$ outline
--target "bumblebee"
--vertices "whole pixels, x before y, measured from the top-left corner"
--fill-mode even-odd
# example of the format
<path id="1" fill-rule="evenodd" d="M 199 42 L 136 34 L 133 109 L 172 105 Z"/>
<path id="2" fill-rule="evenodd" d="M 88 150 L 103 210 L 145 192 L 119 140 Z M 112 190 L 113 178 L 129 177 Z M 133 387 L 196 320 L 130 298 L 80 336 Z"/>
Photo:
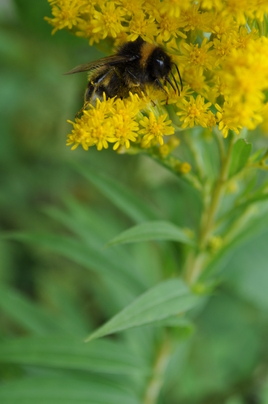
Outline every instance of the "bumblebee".
<path id="1" fill-rule="evenodd" d="M 152 85 L 160 89 L 167 94 L 167 98 L 166 103 L 168 103 L 168 95 L 164 87 L 168 81 L 174 91 L 180 93 L 179 87 L 172 71 L 172 65 L 176 68 L 180 81 L 182 91 L 183 88 L 182 81 L 178 67 L 164 50 L 157 45 L 148 43 L 139 37 L 136 41 L 125 43 L 118 51 L 115 55 L 102 58 L 96 61 L 77 66 L 65 74 L 71 74 L 88 71 L 91 72 L 85 95 L 85 102 L 84 107 L 90 103 L 94 105 L 96 98 L 103 99 L 103 92 L 109 98 L 115 97 L 126 98 L 129 96 L 129 92 L 141 94 L 145 92 L 145 85 Z M 171 80 L 169 75 L 171 75 L 173 82 Z"/>

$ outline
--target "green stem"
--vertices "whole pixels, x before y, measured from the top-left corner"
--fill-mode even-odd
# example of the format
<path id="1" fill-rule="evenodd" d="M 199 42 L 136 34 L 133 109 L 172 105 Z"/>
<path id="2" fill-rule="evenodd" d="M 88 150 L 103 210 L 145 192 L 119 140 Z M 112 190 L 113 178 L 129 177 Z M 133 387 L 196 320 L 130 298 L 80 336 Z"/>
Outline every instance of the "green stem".
<path id="1" fill-rule="evenodd" d="M 250 164 L 246 166 L 246 168 L 253 169 L 259 169 L 263 170 L 268 171 L 268 165 L 265 165 L 258 163 L 254 164 Z"/>
<path id="2" fill-rule="evenodd" d="M 221 162 L 223 162 L 225 158 L 226 154 L 225 150 L 223 137 L 219 130 L 216 128 L 215 127 L 214 132 L 216 136 L 216 139 L 218 143 L 219 150 Z"/>
<path id="3" fill-rule="evenodd" d="M 157 356 L 155 362 L 153 369 L 153 374 L 147 386 L 144 397 L 143 404 L 156 404 L 164 381 L 164 376 L 171 357 L 171 345 L 170 341 L 166 337 L 163 342 L 160 348 Z"/>
<path id="4" fill-rule="evenodd" d="M 200 248 L 201 250 L 205 248 L 207 241 L 214 224 L 216 214 L 219 207 L 222 196 L 224 192 L 226 183 L 228 179 L 228 175 L 231 159 L 232 152 L 234 141 L 234 137 L 232 134 L 230 141 L 226 157 L 223 161 L 219 177 L 216 183 L 212 193 L 211 202 L 208 208 L 207 212 L 205 212 L 206 221 L 203 221 L 202 226 L 200 230 L 200 238 L 199 236 L 200 244 Z"/>
<path id="5" fill-rule="evenodd" d="M 202 157 L 200 153 L 197 149 L 196 144 L 196 135 L 195 137 L 191 136 L 185 136 L 185 141 L 188 146 L 191 153 L 195 162 L 197 174 L 199 181 L 202 182 L 205 177 L 205 174 L 203 164 Z"/>
<path id="6" fill-rule="evenodd" d="M 210 189 L 205 192 L 204 199 L 204 211 L 201 220 L 199 236 L 198 249 L 196 252 L 192 251 L 188 257 L 185 266 L 185 275 L 186 281 L 190 284 L 195 283 L 199 277 L 203 269 L 204 261 L 207 256 L 206 248 L 213 228 L 214 227 L 216 215 L 219 208 L 228 178 L 230 164 L 234 141 L 234 135 L 232 134 L 230 138 L 229 146 L 226 155 L 223 160 L 219 176 L 212 191 Z M 212 196 L 208 202 L 208 198 L 212 193 Z"/>

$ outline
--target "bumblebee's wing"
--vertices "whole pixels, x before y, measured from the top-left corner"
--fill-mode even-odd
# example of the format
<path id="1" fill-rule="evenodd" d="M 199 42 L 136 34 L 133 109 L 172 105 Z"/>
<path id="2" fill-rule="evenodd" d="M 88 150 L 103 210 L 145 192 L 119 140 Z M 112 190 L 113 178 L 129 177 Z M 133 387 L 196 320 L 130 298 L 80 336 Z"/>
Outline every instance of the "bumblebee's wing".
<path id="1" fill-rule="evenodd" d="M 116 55 L 112 55 L 107 57 L 106 57 L 99 59 L 99 60 L 84 64 L 78 66 L 69 71 L 69 72 L 65 73 L 65 75 L 78 73 L 80 72 L 84 72 L 93 70 L 103 66 L 113 66 L 121 63 L 128 62 L 134 59 L 136 57 L 134 56 L 126 56 Z"/>

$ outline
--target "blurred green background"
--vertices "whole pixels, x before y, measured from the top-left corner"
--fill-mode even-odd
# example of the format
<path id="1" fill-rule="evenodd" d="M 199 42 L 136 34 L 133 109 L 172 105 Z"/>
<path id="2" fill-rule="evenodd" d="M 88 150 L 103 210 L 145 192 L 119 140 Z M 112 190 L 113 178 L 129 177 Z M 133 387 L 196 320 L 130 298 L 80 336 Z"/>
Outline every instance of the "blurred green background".
<path id="1" fill-rule="evenodd" d="M 88 41 L 61 31 L 51 37 L 51 28 L 44 20 L 44 16 L 50 16 L 50 7 L 46 1 L 0 0 L 0 111 L 1 133 L 0 162 L 0 218 L 2 234 L 0 245 L 0 378 L 3 403 L 59 403 L 141 403 L 160 340 L 165 332 L 148 327 L 126 332 L 107 341 L 98 341 L 80 347 L 83 338 L 142 292 L 165 277 L 180 274 L 181 250 L 175 243 L 150 243 L 103 249 L 106 242 L 132 224 L 153 218 L 166 219 L 193 230 L 197 228 L 202 203 L 187 186 L 146 157 L 118 155 L 110 150 L 98 152 L 93 147 L 87 152 L 79 148 L 73 152 L 64 145 L 71 126 L 66 122 L 81 108 L 86 81 L 85 74 L 64 77 L 63 73 L 75 66 L 102 56 L 101 52 L 88 46 Z M 206 403 L 249 404 L 268 403 L 268 249 L 268 232 L 263 228 L 220 264 L 221 274 L 219 285 L 204 307 L 194 314 L 195 330 L 190 337 L 178 336 L 178 347 L 169 365 L 158 404 L 191 404 Z M 78 344 L 81 350 L 78 360 L 74 360 Z M 20 232 L 16 239 L 9 235 Z M 68 382 L 69 390 L 64 388 Z"/>

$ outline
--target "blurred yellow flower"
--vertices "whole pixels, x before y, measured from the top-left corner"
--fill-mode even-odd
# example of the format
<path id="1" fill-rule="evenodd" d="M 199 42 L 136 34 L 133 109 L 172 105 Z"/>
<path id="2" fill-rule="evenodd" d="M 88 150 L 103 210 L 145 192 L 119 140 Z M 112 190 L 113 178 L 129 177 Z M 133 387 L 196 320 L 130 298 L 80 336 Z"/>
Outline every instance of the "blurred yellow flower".
<path id="1" fill-rule="evenodd" d="M 186 174 L 190 172 L 191 170 L 191 165 L 187 162 L 182 162 L 184 163 L 180 163 L 176 165 L 176 171 L 182 174 Z"/>
<path id="2" fill-rule="evenodd" d="M 236 134 L 239 134 L 239 130 L 243 128 L 242 127 L 238 122 L 237 115 L 235 109 L 232 104 L 231 104 L 225 101 L 223 109 L 217 104 L 215 104 L 216 107 L 218 111 L 216 115 L 219 123 L 219 130 L 222 130 L 223 136 L 226 138 L 228 135 L 229 130 L 233 130 Z"/>

